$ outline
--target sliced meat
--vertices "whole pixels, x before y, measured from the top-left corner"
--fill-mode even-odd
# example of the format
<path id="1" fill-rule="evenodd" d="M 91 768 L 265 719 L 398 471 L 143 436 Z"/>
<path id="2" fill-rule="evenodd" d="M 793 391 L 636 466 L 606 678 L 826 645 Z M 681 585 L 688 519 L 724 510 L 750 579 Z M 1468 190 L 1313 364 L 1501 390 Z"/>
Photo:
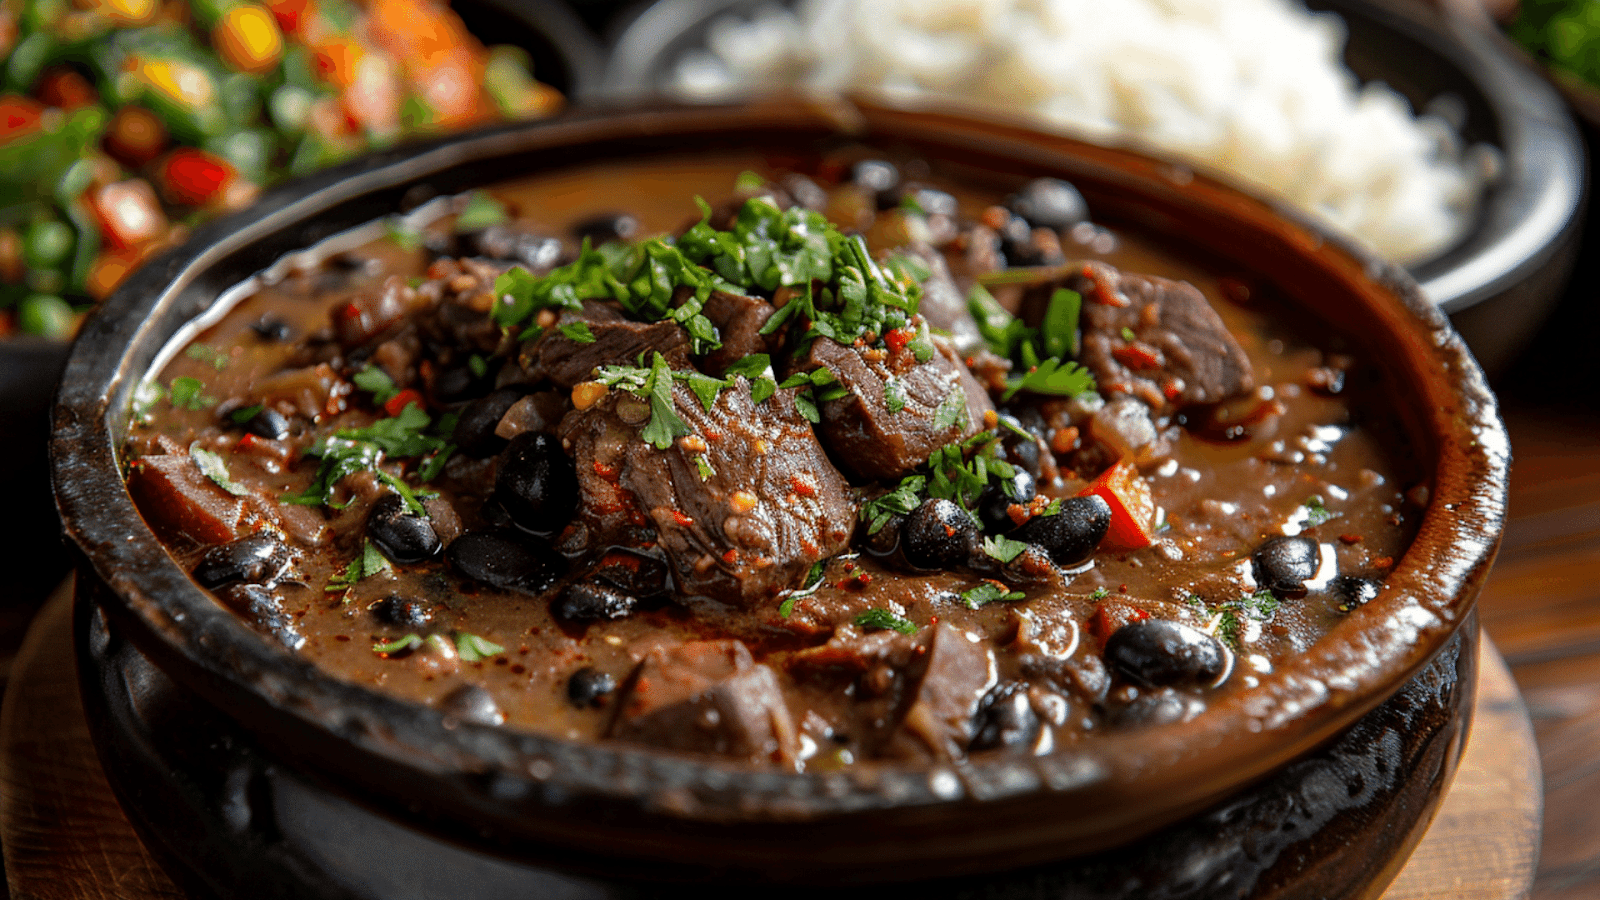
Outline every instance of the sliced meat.
<path id="1" fill-rule="evenodd" d="M 909 695 L 904 714 L 885 748 L 885 755 L 907 757 L 930 756 L 939 759 L 961 758 L 973 735 L 973 719 L 985 695 L 997 680 L 993 653 L 984 643 L 969 641 L 967 633 L 949 625 L 941 624 L 934 627 L 929 641 L 924 671 Z"/>
<path id="2" fill-rule="evenodd" d="M 1161 413 L 1192 405 L 1216 403 L 1253 389 L 1249 358 L 1198 289 L 1189 284 L 1152 276 L 1124 273 L 1104 263 L 1088 263 L 1061 283 L 1084 296 L 1081 318 L 1083 337 L 1079 361 L 1095 375 L 1101 393 L 1133 395 Z M 1058 283 L 1031 289 L 1024 297 L 1023 316 L 1035 322 Z"/>
<path id="3" fill-rule="evenodd" d="M 755 663 L 749 649 L 737 640 L 692 642 L 653 649 L 647 653 L 622 688 L 608 737 L 677 750 L 717 754 L 746 760 L 780 764 L 794 761 L 797 750 L 796 730 L 773 669 Z"/>
<path id="4" fill-rule="evenodd" d="M 760 330 L 775 311 L 772 304 L 759 298 L 721 291 L 712 291 L 701 311 L 717 328 L 722 345 L 701 359 L 701 367 L 711 374 L 722 375 L 731 364 L 753 354 L 773 354 L 781 345 L 781 335 L 762 336 Z M 685 297 L 690 291 L 686 288 L 679 288 Z"/>
<path id="5" fill-rule="evenodd" d="M 228 543 L 250 531 L 255 518 L 249 504 L 225 490 L 203 473 L 187 453 L 140 457 L 129 466 L 128 489 L 143 515 L 150 519 L 158 531 L 183 537 L 203 545 Z"/>
<path id="6" fill-rule="evenodd" d="M 591 380 L 595 368 L 604 365 L 635 365 L 641 353 L 657 350 L 670 357 L 675 349 L 688 346 L 688 334 L 675 322 L 668 320 L 651 323 L 638 322 L 626 319 L 614 304 L 586 299 L 582 312 L 563 312 L 555 329 L 550 329 L 524 347 L 521 356 L 521 364 L 530 381 L 548 380 L 563 388 L 570 388 L 581 382 Z M 595 340 L 581 343 L 561 332 L 560 327 L 578 323 L 585 324 Z"/>
<path id="7" fill-rule="evenodd" d="M 982 430 L 985 413 L 993 410 L 992 401 L 946 340 L 934 337 L 935 352 L 927 362 L 918 363 L 910 346 L 894 351 L 843 345 L 823 337 L 814 341 L 796 368 L 803 371 L 829 368 L 849 395 L 820 404 L 821 422 L 816 430 L 836 463 L 849 474 L 863 480 L 896 480 L 925 462 L 933 451 Z M 904 402 L 898 411 L 891 411 L 891 393 Z"/>
<path id="8" fill-rule="evenodd" d="M 613 390 L 593 406 L 569 415 L 562 423 L 562 437 L 575 459 L 581 490 L 578 518 L 591 546 L 631 544 L 615 537 L 643 523 L 652 526 L 682 591 L 750 608 L 797 584 L 815 562 L 845 550 L 854 524 L 855 507 L 842 476 L 832 467 L 812 431 L 795 406 L 792 391 L 781 391 L 762 403 L 752 403 L 748 383 L 739 377 L 733 387 L 720 391 L 710 412 L 682 381 L 673 382 L 674 410 L 690 431 L 663 451 L 639 437 L 651 414 L 647 405 L 627 392 Z"/>

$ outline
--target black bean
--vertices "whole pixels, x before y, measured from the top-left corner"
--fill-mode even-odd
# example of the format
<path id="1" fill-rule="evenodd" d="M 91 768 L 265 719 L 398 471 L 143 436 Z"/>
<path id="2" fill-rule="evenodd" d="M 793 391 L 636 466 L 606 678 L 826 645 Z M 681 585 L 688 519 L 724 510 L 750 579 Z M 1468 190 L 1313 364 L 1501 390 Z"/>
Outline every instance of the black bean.
<path id="1" fill-rule="evenodd" d="M 871 556 L 883 558 L 894 556 L 899 551 L 901 534 L 904 526 L 905 516 L 891 514 L 876 531 L 870 531 L 872 522 L 859 522 L 852 543 L 857 547 Z"/>
<path id="2" fill-rule="evenodd" d="M 1320 566 L 1320 547 L 1315 540 L 1302 536 L 1278 536 L 1268 540 L 1258 547 L 1252 556 L 1254 578 L 1258 586 L 1281 596 L 1300 596 L 1306 593 L 1305 581 L 1314 578 Z"/>
<path id="3" fill-rule="evenodd" d="M 1027 684 L 1020 682 L 1005 682 L 992 689 L 985 695 L 973 720 L 974 732 L 969 749 L 975 751 L 1003 748 L 1021 748 L 1031 746 L 1039 735 L 1041 724 L 1032 707 L 1027 691 Z"/>
<path id="4" fill-rule="evenodd" d="M 1007 461 L 1022 468 L 1037 480 L 1041 474 L 1041 451 L 1043 446 L 1037 434 L 1045 428 L 1042 420 L 1035 411 L 1026 421 L 1008 413 L 1000 413 L 998 432 Z"/>
<path id="5" fill-rule="evenodd" d="M 278 596 L 272 589 L 256 584 L 232 584 L 222 589 L 218 594 L 225 603 L 245 614 L 245 618 L 257 628 L 275 637 L 289 650 L 297 651 L 305 644 L 306 638 L 299 630 L 293 618 L 286 613 Z"/>
<path id="6" fill-rule="evenodd" d="M 1022 189 L 1005 201 L 1007 208 L 1034 226 L 1056 229 L 1066 229 L 1089 219 L 1089 212 L 1087 204 L 1080 192 L 1068 182 L 1054 178 L 1037 178 L 1024 185 Z"/>
<path id="7" fill-rule="evenodd" d="M 1106 641 L 1104 656 L 1107 666 L 1132 682 L 1149 687 L 1172 686 L 1201 686 L 1215 683 L 1226 671 L 1227 655 L 1221 644 L 1209 635 L 1183 623 L 1159 619 L 1146 619 L 1122 625 Z"/>
<path id="8" fill-rule="evenodd" d="M 529 544 L 519 533 L 503 531 L 480 531 L 463 534 L 450 544 L 446 551 L 446 557 L 452 566 L 469 578 L 498 588 L 537 596 L 550 587 L 560 575 L 565 566 L 561 558 L 546 546 Z"/>
<path id="9" fill-rule="evenodd" d="M 908 563 L 920 569 L 949 569 L 965 564 L 978 547 L 980 536 L 976 524 L 969 515 L 956 504 L 945 499 L 930 499 L 907 516 L 901 530 L 901 549 Z"/>
<path id="10" fill-rule="evenodd" d="M 611 241 L 625 241 L 633 237 L 639 230 L 639 221 L 633 216 L 626 213 L 609 213 L 595 216 L 578 223 L 572 227 L 572 233 L 580 242 L 586 238 L 595 246 Z"/>
<path id="11" fill-rule="evenodd" d="M 580 708 L 601 705 L 603 698 L 615 690 L 615 681 L 610 674 L 599 671 L 592 667 L 584 667 L 573 672 L 567 683 L 567 696 L 573 705 Z"/>
<path id="12" fill-rule="evenodd" d="M 204 554 L 193 570 L 193 576 L 202 586 L 210 589 L 237 582 L 257 584 L 270 584 L 276 581 L 287 569 L 292 560 L 291 553 L 277 536 L 269 532 L 261 532 L 231 542 L 213 547 Z"/>
<path id="13" fill-rule="evenodd" d="M 433 622 L 432 604 L 412 598 L 408 598 L 397 594 L 392 594 L 370 606 L 370 611 L 376 620 L 383 624 L 412 629 L 424 628 Z"/>
<path id="14" fill-rule="evenodd" d="M 506 386 L 493 391 L 484 397 L 469 403 L 461 410 L 451 439 L 464 456 L 481 459 L 498 454 L 506 446 L 507 441 L 495 434 L 495 429 L 509 408 L 528 392 L 522 386 Z"/>
<path id="15" fill-rule="evenodd" d="M 1380 583 L 1370 579 L 1352 575 L 1341 575 L 1331 581 L 1329 589 L 1338 600 L 1340 611 L 1349 611 L 1366 604 L 1377 596 L 1381 588 Z"/>
<path id="16" fill-rule="evenodd" d="M 512 439 L 501 457 L 496 479 L 494 496 L 519 528 L 536 535 L 550 535 L 564 529 L 576 510 L 579 491 L 575 465 L 564 451 L 558 439 L 547 433 L 522 433 Z"/>
<path id="17" fill-rule="evenodd" d="M 611 586 L 639 598 L 657 597 L 667 594 L 671 588 L 668 568 L 664 562 L 654 557 L 632 551 L 617 549 L 606 553 L 596 564 L 590 575 L 590 580 Z"/>
<path id="18" fill-rule="evenodd" d="M 579 582 L 568 586 L 551 605 L 551 613 L 560 619 L 577 622 L 624 618 L 629 615 L 639 603 L 637 598 L 609 585 Z"/>
<path id="19" fill-rule="evenodd" d="M 400 494 L 388 493 L 374 502 L 366 522 L 366 534 L 382 553 L 392 561 L 399 564 L 410 564 L 424 561 L 438 554 L 442 543 L 428 518 L 414 512 Z"/>
<path id="20" fill-rule="evenodd" d="M 487 378 L 478 376 L 469 365 L 458 365 L 441 370 L 433 380 L 431 386 L 432 398 L 442 405 L 454 404 L 483 396 L 490 385 Z"/>
<path id="21" fill-rule="evenodd" d="M 1153 690 L 1135 690 L 1125 695 L 1111 698 L 1107 705 L 1106 717 L 1109 724 L 1120 727 L 1167 724 L 1188 721 L 1205 710 L 1205 701 L 1192 694 L 1166 687 Z"/>
<path id="22" fill-rule="evenodd" d="M 1061 499 L 1059 512 L 1052 515 L 1035 516 L 1015 531 L 1013 538 L 1042 547 L 1059 566 L 1070 567 L 1082 564 L 1090 559 L 1109 529 L 1112 513 L 1108 503 L 1098 494 Z"/>
<path id="23" fill-rule="evenodd" d="M 438 707 L 444 714 L 463 721 L 492 726 L 504 724 L 505 718 L 498 704 L 488 690 L 477 684 L 464 684 L 447 693 L 439 700 Z"/>
<path id="24" fill-rule="evenodd" d="M 293 329 L 286 320 L 272 316 L 268 316 L 251 325 L 251 329 L 264 341 L 280 343 L 288 340 L 292 337 Z"/>
<path id="25" fill-rule="evenodd" d="M 899 190 L 901 178 L 899 169 L 887 160 L 869 159 L 857 163 L 852 169 L 851 180 L 856 184 L 873 193 L 879 209 L 890 209 L 898 205 L 900 199 Z"/>
<path id="26" fill-rule="evenodd" d="M 282 440 L 290 435 L 290 423 L 289 418 L 269 406 L 262 406 L 257 412 L 244 422 L 243 427 L 247 433 L 260 437 L 273 440 Z"/>
<path id="27" fill-rule="evenodd" d="M 1008 510 L 1012 504 L 1026 504 L 1036 496 L 1035 479 L 1022 467 L 1014 467 L 1013 477 L 1005 479 L 993 478 L 978 499 L 979 514 L 985 529 L 993 533 L 1008 533 L 1017 527 Z"/>

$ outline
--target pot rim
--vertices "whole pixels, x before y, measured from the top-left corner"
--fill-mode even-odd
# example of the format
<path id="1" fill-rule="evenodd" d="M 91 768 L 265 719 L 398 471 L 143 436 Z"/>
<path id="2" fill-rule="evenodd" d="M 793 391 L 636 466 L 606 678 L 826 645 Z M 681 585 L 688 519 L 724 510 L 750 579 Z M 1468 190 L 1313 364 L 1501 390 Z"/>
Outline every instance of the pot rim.
<path id="1" fill-rule="evenodd" d="M 1047 842 L 1059 856 L 1117 843 L 1192 811 L 1318 745 L 1385 699 L 1428 661 L 1470 613 L 1503 529 L 1510 447 L 1493 398 L 1476 364 L 1444 318 L 1403 272 L 1282 209 L 1165 161 L 985 119 L 892 107 L 863 100 L 822 102 L 789 100 L 753 104 L 589 111 L 539 123 L 507 126 L 369 157 L 272 191 L 253 210 L 203 226 L 189 242 L 141 268 L 85 325 L 71 353 L 53 411 L 52 478 L 61 519 L 108 611 L 163 668 L 207 693 L 275 714 L 278 722 L 466 792 L 446 803 L 448 821 L 485 815 L 515 840 L 581 841 L 587 825 L 517 821 L 547 809 L 569 816 L 587 802 L 613 827 L 617 810 L 641 817 L 630 854 L 676 859 L 675 841 L 734 835 L 752 866 L 773 858 L 757 822 L 778 828 L 894 813 L 909 829 L 971 819 L 977 809 L 1003 817 L 1034 806 L 1096 809 L 1100 826 L 1089 830 L 1058 816 Z M 1114 733 L 1041 757 L 982 759 L 930 766 L 866 763 L 847 771 L 792 773 L 613 742 L 585 743 L 455 721 L 437 711 L 332 678 L 261 635 L 195 584 L 143 522 L 124 486 L 120 452 L 133 390 L 173 330 L 242 276 L 215 274 L 224 265 L 265 267 L 288 250 L 316 242 L 301 224 L 329 211 L 347 215 L 396 201 L 400 187 L 424 180 L 454 184 L 489 160 L 565 151 L 589 142 L 670 140 L 760 130 L 823 130 L 1012 159 L 1027 167 L 1092 173 L 1122 192 L 1166 195 L 1163 202 L 1265 244 L 1295 264 L 1362 287 L 1392 372 L 1417 386 L 1416 411 L 1437 446 L 1431 498 L 1416 537 L 1375 600 L 1356 610 L 1291 664 L 1262 678 L 1259 686 L 1226 694 L 1190 722 Z M 968 834 L 962 847 L 974 858 L 1009 847 L 1003 833 L 988 839 Z M 938 859 L 933 843 L 900 848 L 914 858 Z M 691 826 L 652 845 L 650 827 Z M 318 759 L 348 775 L 352 765 Z"/>

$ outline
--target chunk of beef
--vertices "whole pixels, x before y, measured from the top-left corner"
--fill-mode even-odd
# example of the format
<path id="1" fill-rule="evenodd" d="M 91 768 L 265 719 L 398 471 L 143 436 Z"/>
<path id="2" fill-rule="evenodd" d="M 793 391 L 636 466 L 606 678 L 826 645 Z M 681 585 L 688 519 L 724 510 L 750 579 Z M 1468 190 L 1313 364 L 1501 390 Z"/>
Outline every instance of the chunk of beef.
<path id="1" fill-rule="evenodd" d="M 256 519 L 249 505 L 242 499 L 226 491 L 203 473 L 188 454 L 172 454 L 140 457 L 129 466 L 128 489 L 143 515 L 150 519 L 158 531 L 182 536 L 202 545 L 225 544 L 247 533 Z"/>
<path id="2" fill-rule="evenodd" d="M 901 683 L 886 693 L 893 704 L 893 711 L 882 720 L 892 724 L 886 731 L 879 727 L 874 755 L 905 759 L 960 759 L 973 736 L 973 720 L 985 696 L 996 682 L 996 667 L 992 652 L 986 645 L 969 640 L 966 632 L 947 624 L 938 624 L 917 637 L 925 649 L 911 665 L 902 670 Z M 874 718 L 881 716 L 870 701 L 863 705 L 863 712 Z"/>
<path id="3" fill-rule="evenodd" d="M 1024 295 L 1023 316 L 1036 323 L 1055 288 L 1063 285 L 1083 295 L 1081 363 L 1095 375 L 1102 394 L 1130 394 L 1162 413 L 1191 405 L 1215 403 L 1252 390 L 1253 380 L 1249 358 L 1200 291 L 1192 285 L 1151 276 L 1121 272 L 1108 265 L 1092 261 L 1062 281 L 1034 288 Z"/>
<path id="4" fill-rule="evenodd" d="M 574 456 L 580 484 L 579 529 L 589 546 L 629 544 L 628 531 L 652 525 L 681 591 L 747 607 L 756 605 L 799 583 L 812 564 L 846 549 L 856 511 L 844 480 L 831 465 L 805 419 L 797 412 L 792 391 L 781 391 L 760 404 L 752 402 L 747 381 L 737 377 L 735 385 L 720 392 L 709 411 L 682 381 L 673 382 L 673 409 L 690 431 L 663 451 L 639 437 L 652 415 L 647 403 L 616 389 L 588 409 L 576 411 L 562 421 L 563 443 Z"/>
<path id="5" fill-rule="evenodd" d="M 947 444 L 968 437 L 983 428 L 984 414 L 993 409 L 992 401 L 947 341 L 934 337 L 935 352 L 927 362 L 918 362 L 910 346 L 894 351 L 843 345 L 823 337 L 815 340 L 797 366 L 799 370 L 830 369 L 848 394 L 820 405 L 821 422 L 816 430 L 837 464 L 857 478 L 873 480 L 896 480 L 925 462 L 930 453 Z M 890 411 L 890 390 L 904 403 L 897 411 Z"/>
<path id="6" fill-rule="evenodd" d="M 775 311 L 773 305 L 763 299 L 721 291 L 712 291 L 701 311 L 718 329 L 721 346 L 706 355 L 701 361 L 701 365 L 708 373 L 722 375 L 729 366 L 750 355 L 775 353 L 781 344 L 781 335 L 760 335 L 760 330 Z M 680 292 L 687 296 L 688 288 L 679 288 Z"/>
<path id="7" fill-rule="evenodd" d="M 755 663 L 749 649 L 737 640 L 692 642 L 650 650 L 624 684 L 609 729 L 608 737 L 683 751 L 713 753 L 756 762 L 789 763 L 796 757 L 797 746 L 796 730 L 774 671 L 767 666 Z"/>
<path id="8" fill-rule="evenodd" d="M 604 365 L 635 365 L 640 354 L 657 350 L 670 357 L 674 349 L 688 345 L 688 334 L 675 322 L 668 320 L 651 323 L 638 322 L 626 319 L 615 304 L 593 300 L 585 300 L 581 311 L 569 311 L 562 314 L 555 329 L 550 329 L 523 347 L 520 362 L 530 381 L 548 380 L 565 389 L 592 379 L 595 368 Z M 560 327 L 583 322 L 594 339 L 588 342 L 581 342 L 565 335 Z"/>

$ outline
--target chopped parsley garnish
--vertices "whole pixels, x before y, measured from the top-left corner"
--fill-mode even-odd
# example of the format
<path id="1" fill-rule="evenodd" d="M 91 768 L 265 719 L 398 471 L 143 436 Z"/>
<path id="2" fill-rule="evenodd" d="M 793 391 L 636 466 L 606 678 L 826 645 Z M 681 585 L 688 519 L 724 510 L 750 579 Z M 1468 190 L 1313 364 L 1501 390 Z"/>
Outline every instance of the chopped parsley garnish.
<path id="1" fill-rule="evenodd" d="M 1109 595 L 1109 590 L 1102 586 L 1103 587 L 1097 587 L 1089 596 L 1090 601 L 1098 601 L 1103 599 Z"/>
<path id="2" fill-rule="evenodd" d="M 486 376 L 488 369 L 488 362 L 482 355 L 474 353 L 469 356 L 467 362 L 469 370 L 475 377 L 482 378 Z"/>
<path id="3" fill-rule="evenodd" d="M 479 636 L 465 632 L 457 632 L 455 637 L 457 653 L 462 662 L 478 662 L 495 656 L 504 652 L 505 648 Z"/>
<path id="4" fill-rule="evenodd" d="M 1029 547 L 1029 543 L 1008 538 L 1002 535 L 990 535 L 983 538 L 983 548 L 986 555 L 1003 563 L 1010 563 Z"/>
<path id="5" fill-rule="evenodd" d="M 415 633 L 410 633 L 389 642 L 378 642 L 373 645 L 372 652 L 386 656 L 395 656 L 409 652 L 421 646 L 425 641 Z"/>
<path id="6" fill-rule="evenodd" d="M 1261 623 L 1270 620 L 1281 604 L 1280 599 L 1269 590 L 1261 590 L 1254 593 L 1226 601 L 1214 607 L 1207 605 L 1203 599 L 1197 596 L 1190 596 L 1189 603 L 1212 622 L 1215 633 L 1232 649 L 1239 651 L 1247 622 Z"/>
<path id="7" fill-rule="evenodd" d="M 361 552 L 337 573 L 331 577 L 325 586 L 325 592 L 332 593 L 346 590 L 364 578 L 392 570 L 390 562 L 376 547 L 371 540 L 365 540 Z"/>
<path id="8" fill-rule="evenodd" d="M 734 188 L 737 193 L 747 193 L 761 190 L 766 186 L 766 179 L 758 173 L 748 170 L 744 170 L 739 173 L 735 180 Z"/>
<path id="9" fill-rule="evenodd" d="M 802 587 L 788 594 L 780 604 L 778 611 L 780 618 L 787 618 L 792 614 L 794 606 L 798 600 L 816 593 L 822 586 L 824 579 L 824 573 L 830 560 L 820 560 L 811 566 L 803 582 Z"/>
<path id="10" fill-rule="evenodd" d="M 420 231 L 411 227 L 398 217 L 393 217 L 385 225 L 386 236 L 389 240 L 402 250 L 411 251 L 419 249 L 423 245 L 424 237 Z"/>
<path id="11" fill-rule="evenodd" d="M 1314 528 L 1339 515 L 1325 507 L 1323 499 L 1320 495 L 1312 495 L 1306 499 L 1303 505 L 1306 511 L 1305 528 Z"/>
<path id="12" fill-rule="evenodd" d="M 178 409 L 199 410 L 216 403 L 216 399 L 204 394 L 205 384 L 198 379 L 186 375 L 172 379 L 168 394 L 170 404 Z"/>
<path id="13" fill-rule="evenodd" d="M 1135 333 L 1130 327 L 1125 326 L 1120 329 L 1120 335 L 1126 342 L 1133 342 L 1137 340 L 1137 337 Z"/>
<path id="14" fill-rule="evenodd" d="M 906 515 L 915 510 L 922 502 L 922 495 L 926 482 L 925 476 L 913 475 L 905 478 L 890 492 L 862 503 L 858 514 L 861 521 L 868 523 L 868 534 L 877 534 L 894 515 Z"/>
<path id="15" fill-rule="evenodd" d="M 699 477 L 702 482 L 706 481 L 716 475 L 716 471 L 704 454 L 700 454 L 693 457 Z"/>
<path id="16" fill-rule="evenodd" d="M 671 385 L 675 374 L 660 351 L 654 351 L 651 365 L 648 369 L 628 366 L 603 366 L 596 369 L 597 381 L 609 387 L 621 388 L 648 402 L 651 410 L 650 419 L 640 433 L 641 438 L 661 450 L 668 449 L 676 438 L 690 434 L 689 427 L 676 412 L 673 403 Z"/>
<path id="17" fill-rule="evenodd" d="M 891 415 L 897 414 L 904 409 L 906 402 L 906 395 L 904 386 L 900 379 L 890 375 L 884 382 L 884 399 L 886 407 Z"/>
<path id="18" fill-rule="evenodd" d="M 981 284 L 968 294 L 968 308 L 978 324 L 980 334 L 994 353 L 1012 362 L 1013 370 L 1022 373 L 1008 377 L 1004 400 L 1022 391 L 1040 394 L 1073 397 L 1096 389 L 1094 376 L 1072 360 L 1079 348 L 1079 323 L 1082 299 L 1076 291 L 1058 287 L 1052 294 L 1040 328 L 1029 327 L 1004 309 Z"/>
<path id="19" fill-rule="evenodd" d="M 960 596 L 967 608 L 976 610 L 991 602 L 1016 600 L 1023 599 L 1026 595 L 1021 591 L 1012 590 L 1003 584 L 996 581 L 986 580 L 975 587 L 964 592 Z"/>
<path id="20" fill-rule="evenodd" d="M 776 386 L 783 389 L 800 388 L 794 398 L 798 410 L 807 420 L 815 424 L 821 422 L 818 404 L 849 396 L 849 391 L 837 379 L 834 373 L 824 366 L 805 372 L 797 373 Z"/>
<path id="21" fill-rule="evenodd" d="M 351 380 L 355 386 L 373 395 L 373 403 L 380 406 L 399 395 L 400 391 L 391 378 L 381 367 L 370 365 L 352 375 Z"/>
<path id="22" fill-rule="evenodd" d="M 730 384 L 733 377 L 737 375 L 745 377 L 749 382 L 752 403 L 760 404 L 776 393 L 778 386 L 772 375 L 770 358 L 768 354 L 752 354 L 735 362 L 725 370 L 725 375 Z"/>
<path id="23" fill-rule="evenodd" d="M 246 496 L 250 493 L 245 487 L 232 479 L 225 460 L 219 453 L 202 448 L 197 442 L 191 444 L 189 451 L 191 458 L 206 477 L 230 494 L 237 496 Z"/>
<path id="24" fill-rule="evenodd" d="M 333 491 L 343 478 L 361 471 L 371 471 L 379 480 L 399 493 L 414 513 L 425 514 L 417 493 L 401 479 L 379 467 L 386 457 L 399 458 L 425 457 L 422 474 L 424 480 L 430 479 L 442 468 L 443 460 L 455 449 L 448 439 L 430 428 L 434 421 L 415 404 L 410 404 L 398 416 L 379 420 L 364 428 L 342 429 L 312 445 L 304 454 L 322 460 L 310 486 L 303 493 L 283 495 L 280 501 L 304 505 L 326 505 L 337 509 L 347 506 L 333 501 Z"/>
<path id="25" fill-rule="evenodd" d="M 508 221 L 509 216 L 505 206 L 489 194 L 479 191 L 473 191 L 469 196 L 466 204 L 456 219 L 454 227 L 457 232 L 465 232 L 478 230 Z"/>
<path id="26" fill-rule="evenodd" d="M 241 425 L 247 424 L 266 409 L 264 404 L 257 404 L 252 406 L 244 407 L 235 410 L 229 414 L 229 418 L 233 423 Z"/>
<path id="27" fill-rule="evenodd" d="M 203 344 L 193 344 L 186 348 L 184 352 L 187 357 L 210 365 L 218 371 L 225 369 L 230 362 L 230 358 L 226 352 Z"/>
<path id="28" fill-rule="evenodd" d="M 158 382 L 152 379 L 141 382 L 135 389 L 133 393 L 131 407 L 132 417 L 137 421 L 143 422 L 151 416 L 156 405 L 167 398 L 168 392 L 166 388 Z"/>
<path id="29" fill-rule="evenodd" d="M 916 633 L 917 625 L 882 608 L 872 608 L 856 616 L 853 622 L 856 626 L 866 629 L 889 629 L 907 635 Z"/>
<path id="30" fill-rule="evenodd" d="M 583 344 L 590 344 L 595 342 L 596 338 L 586 322 L 576 321 L 559 326 L 559 330 L 563 336 L 576 343 Z"/>

